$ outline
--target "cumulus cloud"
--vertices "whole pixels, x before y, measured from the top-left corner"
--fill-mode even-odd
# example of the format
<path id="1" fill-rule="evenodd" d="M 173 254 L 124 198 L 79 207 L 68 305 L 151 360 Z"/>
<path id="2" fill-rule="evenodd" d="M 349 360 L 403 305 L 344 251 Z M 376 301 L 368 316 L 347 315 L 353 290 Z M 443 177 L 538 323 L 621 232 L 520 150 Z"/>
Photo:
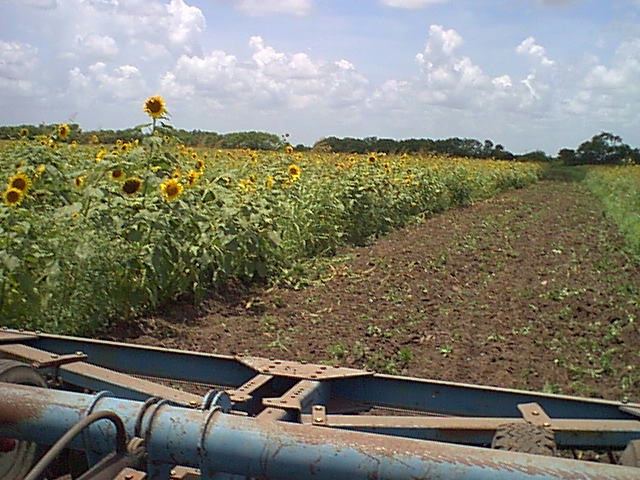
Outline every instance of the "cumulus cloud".
<path id="1" fill-rule="evenodd" d="M 237 9 L 250 15 L 259 16 L 273 14 L 289 14 L 299 16 L 303 16 L 307 15 L 311 12 L 313 5 L 312 0 L 238 0 L 235 3 Z"/>
<path id="2" fill-rule="evenodd" d="M 637 116 L 637 112 L 640 108 L 640 39 L 634 39 L 622 43 L 616 50 L 610 65 L 606 65 L 597 61 L 588 67 L 585 72 L 581 72 L 581 78 L 575 78 L 575 84 L 574 93 L 563 102 L 564 107 L 570 112 L 580 114 L 588 112 L 592 115 L 608 118 L 617 122 L 627 122 Z"/>
<path id="3" fill-rule="evenodd" d="M 446 29 L 440 25 L 431 25 L 429 29 L 429 35 L 423 51 L 415 56 L 420 69 L 420 75 L 416 85 L 420 87 L 418 97 L 427 103 L 442 104 L 458 107 L 468 103 L 482 103 L 486 95 L 478 95 L 479 92 L 486 92 L 492 85 L 491 79 L 467 56 L 461 55 L 458 51 L 463 43 L 463 37 L 453 29 Z"/>
<path id="4" fill-rule="evenodd" d="M 114 57 L 118 54 L 119 50 L 115 40 L 110 35 L 101 35 L 92 33 L 85 36 L 77 36 L 76 41 L 79 50 L 88 55 L 93 56 L 110 58 Z"/>
<path id="5" fill-rule="evenodd" d="M 31 79 L 36 66 L 38 49 L 28 43 L 16 42 L 6 42 L 0 40 L 0 90 L 5 94 L 28 94 L 34 86 Z"/>
<path id="6" fill-rule="evenodd" d="M 408 9 L 416 9 L 424 7 L 429 5 L 441 3 L 446 3 L 450 0 L 381 0 L 381 4 L 391 7 L 401 8 Z"/>
<path id="7" fill-rule="evenodd" d="M 304 53 L 287 53 L 278 51 L 268 44 L 258 35 L 248 39 L 252 54 L 250 60 L 241 61 L 235 56 L 217 49 L 204 56 L 181 56 L 174 67 L 162 77 L 162 89 L 168 96 L 178 98 L 200 98 L 214 108 L 231 107 L 235 105 L 255 105 L 262 109 L 276 111 L 285 107 L 295 109 L 324 105 L 345 106 L 364 101 L 366 94 L 367 80 L 346 60 L 331 62 L 314 60 Z"/>
<path id="8" fill-rule="evenodd" d="M 536 42 L 535 38 L 529 36 L 519 44 L 516 48 L 516 52 L 522 55 L 527 56 L 534 61 L 543 66 L 552 66 L 555 62 L 547 57 L 547 54 L 545 48 L 538 44 Z"/>

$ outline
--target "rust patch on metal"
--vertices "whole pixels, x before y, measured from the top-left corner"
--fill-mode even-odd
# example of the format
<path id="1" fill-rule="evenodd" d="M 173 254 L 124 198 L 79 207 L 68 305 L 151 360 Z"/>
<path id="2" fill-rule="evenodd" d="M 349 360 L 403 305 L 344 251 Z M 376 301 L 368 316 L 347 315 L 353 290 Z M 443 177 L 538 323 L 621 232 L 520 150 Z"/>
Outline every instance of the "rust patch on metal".
<path id="1" fill-rule="evenodd" d="M 319 380 L 333 379 L 364 376 L 373 376 L 372 372 L 356 369 L 315 364 L 303 363 L 292 361 L 267 359 L 261 357 L 239 356 L 235 358 L 241 363 L 257 371 L 266 375 L 275 375 L 293 378 Z"/>
<path id="2" fill-rule="evenodd" d="M 19 330 L 11 330 L 3 326 L 0 330 L 0 344 L 13 343 L 24 341 L 29 341 L 38 338 L 38 335 L 34 333 L 18 331 Z"/>
<path id="3" fill-rule="evenodd" d="M 201 475 L 198 469 L 180 466 L 176 466 L 171 470 L 169 480 L 201 480 Z"/>
<path id="4" fill-rule="evenodd" d="M 272 380 L 273 376 L 271 375 L 258 374 L 239 387 L 235 389 L 226 390 L 226 392 L 229 396 L 232 402 L 239 403 L 247 401 L 253 398 L 251 394 Z"/>
<path id="5" fill-rule="evenodd" d="M 0 403 L 0 424 L 4 427 L 10 427 L 13 425 L 19 424 L 27 420 L 33 419 L 38 417 L 40 413 L 40 409 L 35 404 L 31 403 L 27 397 L 25 396 L 15 401 L 4 399 Z M 5 383 L 0 381 L 0 386 L 3 386 L 7 388 L 20 389 L 20 385 Z"/>
<path id="6" fill-rule="evenodd" d="M 114 480 L 145 480 L 147 477 L 147 473 L 127 467 L 117 474 Z"/>
<path id="7" fill-rule="evenodd" d="M 491 472 L 528 475 L 569 480 L 602 479 L 606 478 L 617 479 L 627 478 L 627 472 L 621 471 L 621 467 L 602 464 L 588 463 L 564 458 L 546 457 L 528 454 L 430 441 L 426 441 L 332 429 L 321 429 L 308 425 L 303 425 L 287 422 L 258 422 L 254 419 L 248 418 L 240 421 L 224 422 L 226 429 L 239 431 L 244 435 L 248 431 L 256 431 L 261 435 L 266 445 L 270 445 L 268 462 L 277 461 L 279 450 L 277 445 L 299 445 L 313 449 L 325 450 L 330 447 L 336 452 L 352 450 L 355 454 L 372 459 L 371 465 L 362 468 L 372 468 L 375 473 L 374 465 L 383 460 L 412 467 L 421 465 L 425 467 L 424 475 L 428 477 L 430 468 L 440 465 L 449 466 L 455 471 L 456 466 L 481 470 L 491 477 Z"/>
<path id="8" fill-rule="evenodd" d="M 544 427 L 551 427 L 552 423 L 551 419 L 539 404 L 535 402 L 530 403 L 517 404 L 517 407 L 523 416 L 524 420 L 529 423 L 533 425 Z"/>

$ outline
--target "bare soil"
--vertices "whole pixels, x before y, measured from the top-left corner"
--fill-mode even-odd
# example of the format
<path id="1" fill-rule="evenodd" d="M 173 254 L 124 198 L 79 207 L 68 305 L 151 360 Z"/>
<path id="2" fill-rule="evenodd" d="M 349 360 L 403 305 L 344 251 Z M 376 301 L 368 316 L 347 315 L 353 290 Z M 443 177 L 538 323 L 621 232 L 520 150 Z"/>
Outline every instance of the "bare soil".
<path id="1" fill-rule="evenodd" d="M 104 338 L 223 354 L 246 354 L 293 360 L 322 362 L 395 374 L 550 392 L 640 401 L 640 265 L 624 253 L 623 241 L 597 201 L 581 183 L 555 178 L 463 208 L 454 209 L 392 233 L 365 247 L 346 248 L 335 257 L 318 262 L 309 272 L 310 284 L 301 290 L 279 287 L 229 285 L 212 293 L 198 306 L 187 300 L 178 301 L 145 318 L 136 319 L 107 333 Z"/>

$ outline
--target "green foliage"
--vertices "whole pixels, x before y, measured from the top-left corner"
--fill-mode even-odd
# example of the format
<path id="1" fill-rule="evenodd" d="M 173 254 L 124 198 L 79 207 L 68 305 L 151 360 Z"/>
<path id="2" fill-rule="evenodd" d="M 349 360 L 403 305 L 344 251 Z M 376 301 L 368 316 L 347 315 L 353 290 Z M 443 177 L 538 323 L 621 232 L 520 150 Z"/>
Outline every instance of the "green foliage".
<path id="1" fill-rule="evenodd" d="M 602 202 L 608 215 L 614 220 L 624 237 L 632 252 L 640 258 L 640 165 L 631 165 L 615 167 L 589 167 L 584 178 L 585 183 L 590 189 Z"/>
<path id="2" fill-rule="evenodd" d="M 28 183 L 17 202 L 0 204 L 0 325 L 86 335 L 123 318 L 146 311 L 187 292 L 197 297 L 210 287 L 233 278 L 243 281 L 293 280 L 294 273 L 305 260 L 318 255 L 331 255 L 344 243 L 364 243 L 415 218 L 453 206 L 468 203 L 536 180 L 543 170 L 539 165 L 489 161 L 479 162 L 431 156 L 366 156 L 260 151 L 230 151 L 185 148 L 171 127 L 158 125 L 158 135 L 147 135 L 137 142 L 117 142 L 113 145 L 80 146 L 43 136 L 0 144 L 0 177 L 5 183 L 24 177 Z M 394 361 L 399 364 L 409 361 L 409 351 Z"/>
<path id="3" fill-rule="evenodd" d="M 640 150 L 623 143 L 621 137 L 607 132 L 603 132 L 595 135 L 589 140 L 582 143 L 575 151 L 570 149 L 563 149 L 559 151 L 558 158 L 567 165 L 592 164 L 599 165 L 616 164 L 614 165 L 633 164 L 640 164 Z"/>

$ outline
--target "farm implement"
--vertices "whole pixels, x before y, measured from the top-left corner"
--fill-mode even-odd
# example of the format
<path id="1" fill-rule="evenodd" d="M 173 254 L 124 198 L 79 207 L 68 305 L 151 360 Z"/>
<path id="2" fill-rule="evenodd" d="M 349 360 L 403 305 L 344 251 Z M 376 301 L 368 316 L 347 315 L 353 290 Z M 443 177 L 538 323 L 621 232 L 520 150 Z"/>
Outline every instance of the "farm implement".
<path id="1" fill-rule="evenodd" d="M 0 333 L 0 478 L 9 480 L 66 479 L 132 480 L 153 479 L 191 480 L 202 479 L 414 479 L 640 479 L 640 405 L 378 374 L 357 369 L 246 356 L 226 356 L 4 329 Z"/>

